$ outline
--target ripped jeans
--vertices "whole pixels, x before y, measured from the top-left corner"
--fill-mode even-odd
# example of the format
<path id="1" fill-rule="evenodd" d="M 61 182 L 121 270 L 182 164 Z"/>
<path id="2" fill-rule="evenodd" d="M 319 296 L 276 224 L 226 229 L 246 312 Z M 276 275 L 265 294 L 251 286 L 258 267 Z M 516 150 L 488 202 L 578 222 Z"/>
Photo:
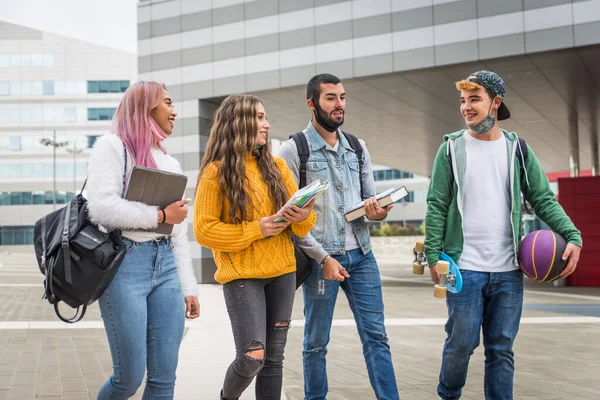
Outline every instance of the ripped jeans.
<path id="1" fill-rule="evenodd" d="M 278 277 L 266 279 L 241 279 L 226 283 L 223 288 L 226 304 L 232 327 L 236 350 L 236 357 L 227 370 L 223 386 L 222 396 L 226 399 L 237 399 L 249 385 L 256 375 L 255 395 L 257 400 L 277 400 L 281 399 L 282 382 L 283 356 L 290 322 L 295 289 L 295 273 L 290 273 Z"/>

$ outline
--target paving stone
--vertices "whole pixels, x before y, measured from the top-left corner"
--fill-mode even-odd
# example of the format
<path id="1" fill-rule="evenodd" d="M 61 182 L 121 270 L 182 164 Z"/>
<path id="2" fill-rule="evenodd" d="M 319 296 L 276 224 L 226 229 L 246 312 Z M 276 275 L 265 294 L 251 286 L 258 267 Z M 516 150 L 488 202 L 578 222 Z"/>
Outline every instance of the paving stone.
<path id="1" fill-rule="evenodd" d="M 40 382 L 37 389 L 37 395 L 41 397 L 44 396 L 61 396 L 63 391 L 62 389 L 62 385 L 60 381 L 54 381 L 52 382 Z"/>

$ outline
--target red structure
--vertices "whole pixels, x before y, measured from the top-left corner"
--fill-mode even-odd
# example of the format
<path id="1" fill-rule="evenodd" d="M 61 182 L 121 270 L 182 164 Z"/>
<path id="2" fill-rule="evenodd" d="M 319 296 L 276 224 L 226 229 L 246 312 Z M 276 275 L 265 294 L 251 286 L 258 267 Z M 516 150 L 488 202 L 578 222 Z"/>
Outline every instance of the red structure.
<path id="1" fill-rule="evenodd" d="M 561 177 L 557 176 L 563 173 L 548 173 L 550 181 L 558 179 L 559 202 L 582 234 L 583 240 L 583 248 L 576 271 L 566 279 L 569 286 L 591 286 L 600 287 L 600 176 L 586 176 L 575 178 Z"/>

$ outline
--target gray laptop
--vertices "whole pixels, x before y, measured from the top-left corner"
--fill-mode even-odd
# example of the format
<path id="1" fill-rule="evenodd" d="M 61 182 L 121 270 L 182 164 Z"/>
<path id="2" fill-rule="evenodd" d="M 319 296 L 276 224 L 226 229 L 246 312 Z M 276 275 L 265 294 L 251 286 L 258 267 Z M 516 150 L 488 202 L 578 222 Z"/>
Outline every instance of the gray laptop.
<path id="1" fill-rule="evenodd" d="M 182 200 L 188 179 L 186 175 L 174 173 L 138 166 L 134 166 L 133 170 L 129 179 L 128 187 L 125 195 L 125 199 L 133 201 L 138 201 L 150 205 L 157 206 L 163 208 L 174 202 Z M 173 224 L 161 223 L 154 232 L 166 235 L 170 235 L 173 228 Z"/>

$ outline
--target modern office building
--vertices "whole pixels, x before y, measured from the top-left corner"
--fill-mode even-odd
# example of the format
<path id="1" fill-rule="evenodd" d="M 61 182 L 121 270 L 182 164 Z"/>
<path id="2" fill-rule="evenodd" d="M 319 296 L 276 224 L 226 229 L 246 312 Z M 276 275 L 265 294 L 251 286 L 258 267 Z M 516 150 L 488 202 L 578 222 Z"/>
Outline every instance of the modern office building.
<path id="1" fill-rule="evenodd" d="M 0 245 L 31 244 L 33 239 L 33 226 L 36 220 L 56 207 L 62 207 L 81 187 L 85 178 L 89 151 L 96 137 L 108 131 L 111 119 L 123 93 L 136 76 L 136 55 L 7 22 L 0 21 Z"/>
<path id="2" fill-rule="evenodd" d="M 347 94 L 347 112 L 345 129 L 365 139 L 375 163 L 422 176 L 429 176 L 433 159 L 444 134 L 461 129 L 464 124 L 458 110 L 459 104 L 454 82 L 480 69 L 493 70 L 505 78 L 508 86 L 506 101 L 512 112 L 512 118 L 502 124 L 504 128 L 517 131 L 533 148 L 547 171 L 569 171 L 577 177 L 581 168 L 599 172 L 597 115 L 600 77 L 600 0 L 211 0 L 146 0 L 140 2 L 138 10 L 138 61 L 140 78 L 165 82 L 179 107 L 179 121 L 169 149 L 178 156 L 194 184 L 212 113 L 225 96 L 238 92 L 251 92 L 262 98 L 272 123 L 271 136 L 282 140 L 307 125 L 310 116 L 305 105 L 305 83 L 315 74 L 328 71 L 342 78 Z M 210 252 L 195 246 L 195 265 L 202 280 L 210 280 L 214 269 Z"/>

